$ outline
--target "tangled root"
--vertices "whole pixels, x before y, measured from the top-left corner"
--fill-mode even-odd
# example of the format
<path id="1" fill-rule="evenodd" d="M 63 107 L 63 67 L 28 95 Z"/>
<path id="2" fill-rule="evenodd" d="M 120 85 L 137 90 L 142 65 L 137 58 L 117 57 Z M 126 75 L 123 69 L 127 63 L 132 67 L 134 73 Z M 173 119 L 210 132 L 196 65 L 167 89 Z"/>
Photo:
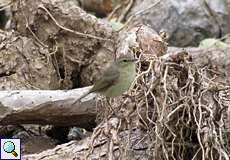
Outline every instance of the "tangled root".
<path id="1" fill-rule="evenodd" d="M 92 144 L 99 135 L 106 135 L 113 144 L 119 148 L 119 154 L 117 154 L 119 158 L 130 158 L 129 152 L 134 152 L 136 145 L 144 142 L 147 144 L 145 150 L 146 156 L 151 159 L 229 159 L 230 151 L 230 130 L 229 126 L 230 96 L 230 85 L 223 83 L 216 83 L 211 79 L 205 76 L 207 71 L 203 68 L 199 69 L 185 50 L 182 50 L 175 53 L 169 53 L 159 57 L 144 53 L 136 52 L 135 56 L 139 59 L 137 63 L 137 75 L 133 84 L 128 92 L 130 96 L 126 97 L 122 97 L 112 100 L 111 103 L 114 108 L 116 117 L 120 122 L 115 125 L 111 125 L 111 120 L 114 121 L 114 114 L 112 110 L 109 115 L 101 123 L 110 125 L 99 125 L 97 129 L 97 134 L 94 134 Z M 137 134 L 131 134 L 135 127 L 143 131 L 141 137 L 137 142 L 131 140 L 137 138 Z M 102 99 L 99 100 L 98 111 L 104 114 L 102 107 L 109 105 Z M 108 154 L 106 155 L 112 159 L 116 155 Z M 113 147 L 108 147 L 109 153 Z M 117 117 L 124 117 L 122 119 Z"/>

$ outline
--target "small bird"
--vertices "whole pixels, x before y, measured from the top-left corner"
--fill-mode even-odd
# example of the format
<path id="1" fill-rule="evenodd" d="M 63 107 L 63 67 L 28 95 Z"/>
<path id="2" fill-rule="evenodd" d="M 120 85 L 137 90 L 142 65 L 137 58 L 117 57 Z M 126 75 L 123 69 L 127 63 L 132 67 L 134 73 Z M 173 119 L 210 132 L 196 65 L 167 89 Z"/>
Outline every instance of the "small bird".
<path id="1" fill-rule="evenodd" d="M 126 55 L 122 55 L 116 60 L 113 63 L 110 67 L 106 69 L 99 79 L 89 91 L 84 94 L 73 103 L 72 105 L 76 104 L 79 101 L 86 96 L 91 93 L 98 93 L 102 95 L 106 96 L 106 100 L 109 101 L 110 98 L 115 98 L 121 95 L 126 91 L 128 90 L 134 80 L 136 73 L 135 63 L 136 59 L 130 54 L 124 54 Z"/>

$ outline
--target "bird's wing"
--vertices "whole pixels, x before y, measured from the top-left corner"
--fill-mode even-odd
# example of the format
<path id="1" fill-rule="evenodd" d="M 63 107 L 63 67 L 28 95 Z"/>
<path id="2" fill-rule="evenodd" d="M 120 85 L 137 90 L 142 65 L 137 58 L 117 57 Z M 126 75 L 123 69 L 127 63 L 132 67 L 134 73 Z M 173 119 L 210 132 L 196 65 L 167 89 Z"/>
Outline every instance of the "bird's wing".
<path id="1" fill-rule="evenodd" d="M 90 91 L 91 92 L 96 92 L 100 93 L 100 91 L 104 91 L 105 90 L 110 86 L 116 83 L 119 78 L 120 74 L 118 69 L 114 67 L 109 67 L 109 68 L 105 70 L 105 71 Z"/>

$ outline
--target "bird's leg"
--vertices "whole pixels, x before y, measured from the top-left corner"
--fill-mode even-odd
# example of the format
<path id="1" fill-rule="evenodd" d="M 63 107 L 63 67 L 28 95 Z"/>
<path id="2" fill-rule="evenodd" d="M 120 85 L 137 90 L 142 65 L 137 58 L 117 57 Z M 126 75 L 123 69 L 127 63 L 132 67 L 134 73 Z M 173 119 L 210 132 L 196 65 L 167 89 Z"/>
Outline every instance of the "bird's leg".
<path id="1" fill-rule="evenodd" d="M 109 105 L 111 110 L 112 110 L 113 113 L 115 113 L 115 112 L 109 101 L 110 99 L 106 97 L 106 100 Z"/>
<path id="2" fill-rule="evenodd" d="M 133 103 L 134 101 L 135 103 L 135 99 L 133 95 L 126 94 L 122 94 L 122 96 L 127 97 L 129 97 Z"/>
<path id="3" fill-rule="evenodd" d="M 116 117 L 120 119 L 124 119 L 124 118 L 116 114 L 115 111 L 109 101 L 109 98 L 106 98 L 107 102 L 109 105 L 112 111 L 111 115 L 110 113 L 111 116 L 110 117 L 108 116 L 109 119 L 114 113 L 114 117 Z"/>
<path id="4" fill-rule="evenodd" d="M 135 96 L 127 94 L 122 94 L 122 95 L 124 98 L 129 97 L 132 102 L 135 102 Z M 113 108 L 116 109 L 120 109 L 123 104 L 125 100 L 123 100 L 120 105 L 119 105 Z"/>

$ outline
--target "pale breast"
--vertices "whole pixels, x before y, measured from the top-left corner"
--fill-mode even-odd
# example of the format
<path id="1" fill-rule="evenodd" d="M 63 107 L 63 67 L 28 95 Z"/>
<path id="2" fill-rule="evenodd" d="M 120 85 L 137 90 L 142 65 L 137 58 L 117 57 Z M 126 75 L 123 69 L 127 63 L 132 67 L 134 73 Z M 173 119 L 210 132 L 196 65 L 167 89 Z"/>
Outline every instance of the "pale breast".
<path id="1" fill-rule="evenodd" d="M 132 83 L 135 77 L 135 70 L 133 70 L 130 72 L 121 74 L 124 76 L 119 77 L 119 78 L 118 82 L 109 88 L 107 90 L 105 94 L 104 95 L 109 98 L 115 98 L 121 95 L 126 91 L 128 90 Z"/>

